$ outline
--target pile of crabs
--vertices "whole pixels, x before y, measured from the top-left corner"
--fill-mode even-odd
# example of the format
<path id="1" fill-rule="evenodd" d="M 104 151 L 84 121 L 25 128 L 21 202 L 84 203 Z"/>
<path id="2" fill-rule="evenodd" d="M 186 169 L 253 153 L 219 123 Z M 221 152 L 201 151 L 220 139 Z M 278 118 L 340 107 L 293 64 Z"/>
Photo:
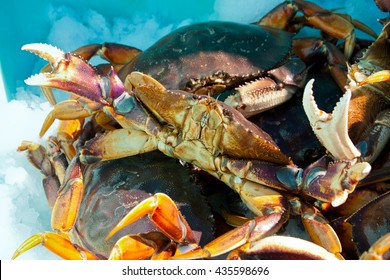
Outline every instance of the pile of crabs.
<path id="1" fill-rule="evenodd" d="M 39 244 L 65 259 L 181 259 L 212 258 L 245 259 L 390 259 L 390 205 L 389 176 L 390 98 L 390 23 L 385 19 L 381 21 L 383 28 L 378 37 L 370 28 L 348 16 L 324 9 L 312 3 L 303 1 L 287 1 L 275 8 L 253 25 L 227 22 L 204 22 L 183 27 L 166 36 L 143 52 L 135 48 L 112 43 L 89 45 L 68 53 L 46 44 L 29 44 L 22 47 L 51 63 L 25 82 L 30 85 L 41 86 L 53 109 L 46 119 L 40 133 L 41 138 L 55 120 L 59 120 L 58 134 L 48 138 L 46 147 L 25 140 L 17 150 L 26 151 L 29 159 L 43 174 L 43 185 L 52 213 L 53 232 L 38 233 L 30 237 L 17 249 L 13 258 Z M 321 29 L 322 38 L 296 38 L 295 34 L 304 26 Z M 68 100 L 56 103 L 51 87 L 71 92 Z M 98 54 L 109 63 L 92 67 L 87 60 Z M 373 36 L 373 41 L 356 39 L 355 28 Z M 378 8 L 388 11 L 385 1 L 377 1 Z"/>

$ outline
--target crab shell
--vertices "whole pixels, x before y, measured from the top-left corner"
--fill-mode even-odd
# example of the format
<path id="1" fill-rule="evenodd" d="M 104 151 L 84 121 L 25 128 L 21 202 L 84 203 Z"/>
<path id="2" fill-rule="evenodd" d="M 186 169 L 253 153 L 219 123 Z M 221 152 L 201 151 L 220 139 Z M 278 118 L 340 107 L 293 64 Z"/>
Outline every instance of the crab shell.
<path id="1" fill-rule="evenodd" d="M 125 99 L 131 101 L 136 98 L 141 101 L 144 106 L 151 112 L 156 119 L 156 127 L 158 126 L 157 121 L 162 119 L 164 124 L 168 123 L 169 125 L 164 126 L 163 133 L 155 136 L 162 137 L 157 139 L 162 147 L 162 151 L 171 156 L 177 156 L 177 158 L 183 159 L 194 163 L 201 158 L 193 155 L 187 159 L 187 153 L 186 155 L 181 147 L 191 147 L 192 141 L 188 141 L 183 145 L 174 151 L 176 154 L 171 154 L 169 145 L 164 146 L 165 142 L 175 140 L 175 135 L 176 131 L 171 130 L 173 125 L 177 130 L 181 131 L 183 130 L 192 136 L 199 131 L 192 132 L 191 126 L 198 128 L 198 126 L 203 128 L 207 122 L 208 127 L 206 127 L 205 134 L 209 134 L 209 131 L 218 129 L 222 127 L 219 115 L 228 129 L 225 133 L 223 140 L 230 140 L 228 141 L 221 141 L 222 147 L 219 145 L 214 145 L 220 147 L 213 147 L 214 142 L 209 143 L 203 140 L 195 143 L 199 143 L 205 146 L 206 144 L 215 149 L 221 149 L 229 155 L 235 157 L 244 156 L 245 159 L 259 159 L 271 161 L 270 158 L 261 158 L 257 156 L 253 158 L 253 151 L 256 151 L 259 146 L 263 145 L 259 139 L 265 142 L 269 148 L 264 150 L 266 150 L 268 154 L 270 150 L 273 152 L 271 158 L 279 156 L 282 160 L 276 161 L 276 163 L 287 164 L 291 163 L 289 159 L 283 155 L 278 154 L 279 150 L 275 146 L 271 138 L 266 135 L 260 129 L 256 128 L 250 123 L 243 119 L 243 117 L 233 110 L 231 111 L 224 105 L 206 97 L 203 98 L 198 96 L 178 91 L 167 91 L 164 86 L 160 87 L 157 81 L 152 83 L 152 86 L 142 83 L 138 84 L 138 89 L 135 90 L 135 96 L 131 96 L 133 99 Z M 96 75 L 92 75 L 99 81 L 95 84 L 90 83 L 93 87 L 98 86 L 98 90 L 94 93 L 106 92 L 107 89 L 115 89 L 119 82 L 116 81 L 115 75 L 111 73 L 110 77 L 99 80 L 100 76 Z M 121 111 L 121 105 L 124 106 L 123 103 L 119 103 L 116 98 L 120 96 L 112 95 L 114 105 L 113 108 L 119 110 L 118 113 L 132 113 L 129 111 Z M 105 99 L 105 95 L 96 94 L 93 100 L 98 102 L 103 106 L 111 102 L 107 101 L 102 101 L 101 98 Z M 249 143 L 254 146 L 245 147 L 243 151 L 239 153 L 236 152 L 243 149 L 240 144 L 240 140 L 243 140 L 244 137 L 244 141 Z M 139 73 L 133 72 L 136 80 L 140 78 L 150 80 L 149 76 L 144 76 Z M 190 108 L 193 115 L 189 115 L 194 119 L 183 119 L 183 116 Z M 208 166 L 209 162 L 207 157 L 199 167 L 208 170 Z M 102 83 L 106 81 L 107 78 L 112 82 L 110 87 L 102 87 Z M 163 96 L 167 104 L 165 108 L 160 108 L 162 95 Z M 89 98 L 92 94 L 89 90 L 83 97 Z M 213 118 L 209 122 L 209 116 L 206 114 L 210 111 Z M 238 163 L 239 166 L 241 162 L 231 160 L 231 165 Z M 233 182 L 238 186 L 242 183 L 238 180 Z M 93 72 L 93 68 L 88 68 L 85 64 L 83 69 L 89 69 Z M 341 203 L 344 201 L 336 200 L 336 205 Z M 231 77 L 230 75 L 222 75 L 222 78 Z M 187 137 L 183 140 L 193 140 L 193 138 Z M 238 136 L 229 132 L 239 132 Z M 80 74 L 78 70 L 72 74 Z M 92 159 L 92 155 L 82 154 L 88 156 Z M 180 110 L 178 115 L 175 110 Z M 106 111 L 111 110 L 107 106 Z M 228 181 L 228 177 L 226 176 L 225 180 Z M 71 59 L 76 59 L 78 58 L 72 57 Z M 173 64 L 176 66 L 179 64 L 175 63 Z M 145 127 L 144 129 L 149 129 L 149 127 Z M 261 73 L 260 69 L 257 73 Z M 119 91 L 123 91 L 122 87 Z M 264 44 L 268 42 L 267 41 L 262 43 Z M 344 195 L 342 199 L 346 198 Z M 344 133 L 343 136 L 348 134 Z M 61 73 L 66 71 L 60 71 Z M 66 86 L 65 89 L 69 89 Z M 118 117 L 118 123 L 120 117 Z M 154 120 L 151 117 L 150 120 Z M 196 149 L 199 146 L 195 146 Z M 353 157 L 356 157 L 354 153 Z M 234 169 L 237 166 L 233 166 Z M 230 176 L 232 174 L 226 174 Z M 127 117 L 123 115 L 122 117 Z M 347 108 L 348 106 L 343 107 Z"/>
<path id="2" fill-rule="evenodd" d="M 116 242 L 123 236 L 158 231 L 147 217 L 142 218 L 130 226 L 123 229 L 117 233 L 111 238 L 106 240 L 107 235 L 128 212 L 141 201 L 158 192 L 164 192 L 174 199 L 180 210 L 191 223 L 192 229 L 196 232 L 201 245 L 213 240 L 212 215 L 205 198 L 200 192 L 200 188 L 191 179 L 189 170 L 179 164 L 176 160 L 167 158 L 157 151 L 147 154 L 96 163 L 87 166 L 84 172 L 84 180 L 85 188 L 84 197 L 80 207 L 80 213 L 72 233 L 73 238 L 77 244 L 103 258 L 108 258 Z"/>
<path id="3" fill-rule="evenodd" d="M 300 59 L 291 57 L 292 43 L 292 34 L 274 28 L 229 22 L 212 21 L 190 25 L 178 29 L 161 39 L 122 68 L 118 74 L 122 81 L 133 71 L 138 71 L 149 75 L 156 79 L 168 89 L 179 89 L 200 94 L 209 94 L 213 95 L 223 92 L 228 92 L 221 98 L 223 99 L 234 90 L 246 92 L 237 96 L 230 96 L 224 101 L 236 107 L 240 104 L 239 110 L 246 115 L 252 115 L 250 104 L 255 103 L 262 106 L 269 102 L 271 107 L 275 106 L 281 99 L 288 100 L 297 87 L 303 87 L 306 80 L 306 66 Z M 270 100 L 269 96 L 261 102 L 254 101 L 271 91 L 275 91 Z M 286 87 L 285 91 L 279 90 Z"/>
<path id="4" fill-rule="evenodd" d="M 161 39 L 152 46 L 143 52 L 127 66 L 118 73 L 120 77 L 134 71 L 139 71 L 149 74 L 169 89 L 184 89 L 192 79 L 197 80 L 214 75 L 219 72 L 224 72 L 231 77 L 231 83 L 238 79 L 246 80 L 264 74 L 269 70 L 278 67 L 288 58 L 292 47 L 292 34 L 274 28 L 228 22 L 207 22 L 186 26 L 178 29 Z"/>

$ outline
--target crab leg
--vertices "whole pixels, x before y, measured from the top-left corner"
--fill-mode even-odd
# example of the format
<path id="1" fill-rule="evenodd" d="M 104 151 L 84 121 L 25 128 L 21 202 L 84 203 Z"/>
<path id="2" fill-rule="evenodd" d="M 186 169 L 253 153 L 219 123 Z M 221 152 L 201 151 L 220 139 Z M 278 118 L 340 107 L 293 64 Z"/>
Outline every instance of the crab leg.
<path id="1" fill-rule="evenodd" d="M 288 29 L 291 22 L 293 22 L 295 16 L 298 11 L 301 11 L 304 15 L 307 22 L 305 24 L 317 28 L 333 37 L 340 39 L 345 39 L 345 46 L 344 53 L 347 59 L 350 58 L 355 46 L 355 38 L 354 23 L 356 23 L 356 27 L 372 36 L 377 35 L 370 28 L 359 22 L 350 19 L 338 14 L 334 13 L 308 1 L 294 0 L 296 1 L 286 1 L 277 6 L 257 22 L 258 25 L 263 25 L 272 26 L 281 29 Z"/>
<path id="2" fill-rule="evenodd" d="M 339 16 L 343 17 L 347 20 L 353 24 L 353 26 L 375 39 L 376 39 L 378 35 L 377 35 L 375 31 L 368 26 L 361 22 L 361 21 L 351 18 L 351 16 L 347 14 L 342 14 L 338 13 Z"/>
<path id="3" fill-rule="evenodd" d="M 334 45 L 322 39 L 310 37 L 306 38 L 295 38 L 293 41 L 293 51 L 295 55 L 296 55 L 305 62 L 308 62 L 316 56 L 319 55 L 326 57 L 328 64 L 329 71 L 341 90 L 344 92 L 347 80 L 346 67 L 347 61 L 343 53 Z"/>
<path id="4" fill-rule="evenodd" d="M 40 170 L 43 175 L 43 185 L 47 199 L 51 208 L 53 207 L 57 198 L 57 193 L 60 187 L 64 174 L 67 164 L 64 160 L 59 161 L 56 169 L 51 161 L 46 152 L 46 149 L 39 144 L 34 143 L 27 141 L 23 141 L 21 145 L 16 149 L 19 151 L 27 151 L 27 156 L 29 160 L 36 168 Z"/>
<path id="5" fill-rule="evenodd" d="M 320 260 L 331 259 L 335 260 L 339 258 L 325 250 L 325 249 L 313 243 L 298 238 L 283 236 L 271 236 L 254 242 L 248 243 L 233 251 L 229 254 L 227 258 L 236 260 L 241 259 L 281 259 L 279 260 L 294 259 L 306 260 L 315 259 Z"/>
<path id="6" fill-rule="evenodd" d="M 203 247 L 199 247 L 193 250 L 184 253 L 176 252 L 172 259 L 188 259 L 211 258 L 223 254 L 239 247 L 250 242 L 258 240 L 277 232 L 286 220 L 288 215 L 276 212 L 265 216 L 261 216 L 249 221 L 241 226 L 234 229 L 218 237 Z"/>
<path id="7" fill-rule="evenodd" d="M 168 259 L 174 254 L 176 246 L 173 242 L 161 233 L 159 232 L 149 232 L 151 233 L 132 235 L 128 235 L 121 238 L 117 241 L 109 257 L 110 260 L 134 260 L 151 258 L 152 259 Z"/>
<path id="8" fill-rule="evenodd" d="M 219 170 L 225 174 L 224 176 L 216 175 L 218 177 L 228 185 L 234 189 L 240 194 L 246 194 L 241 190 L 245 190 L 249 180 L 254 183 L 254 188 L 257 188 L 256 184 L 266 185 L 275 189 L 286 190 L 292 193 L 304 193 L 319 200 L 329 202 L 335 207 L 345 202 L 348 196 L 355 188 L 358 182 L 368 175 L 369 170 L 366 163 L 357 163 L 353 165 L 347 161 L 329 162 L 329 158 L 324 157 L 303 170 L 293 166 L 288 166 L 274 165 L 256 161 L 248 161 L 225 158 L 221 161 Z M 252 202 L 248 206 L 256 213 L 255 207 L 251 208 Z M 241 196 L 243 200 L 246 201 L 245 197 Z"/>
<path id="9" fill-rule="evenodd" d="M 69 160 L 75 156 L 75 151 L 72 145 L 79 132 L 83 122 L 83 118 L 90 116 L 93 110 L 98 110 L 101 107 L 108 104 L 100 95 L 104 87 L 104 81 L 100 80 L 96 69 L 91 66 L 78 56 L 64 53 L 63 51 L 50 45 L 42 44 L 29 44 L 22 47 L 23 50 L 28 50 L 49 61 L 52 72 L 45 68 L 43 72 L 33 76 L 25 81 L 28 84 L 45 87 L 44 92 L 48 99 L 55 103 L 50 87 L 54 87 L 64 90 L 72 90 L 77 93 L 82 92 L 86 94 L 85 100 L 91 100 L 87 103 L 91 108 L 88 110 L 77 101 L 67 101 L 54 105 L 54 109 L 47 117 L 41 129 L 40 136 L 42 137 L 54 121 L 56 119 L 61 119 L 58 136 L 60 144 L 63 144 L 63 147 Z M 87 79 L 89 83 L 84 83 L 84 85 L 77 85 Z M 94 109 L 88 104 L 94 104 Z M 97 77 L 93 80 L 88 77 Z M 96 91 L 98 95 L 93 95 Z"/>
<path id="10" fill-rule="evenodd" d="M 92 139 L 85 148 L 81 150 L 80 158 L 83 163 L 92 163 L 101 160 L 106 160 L 115 159 L 147 152 L 152 151 L 157 149 L 157 145 L 154 138 L 151 137 L 143 131 L 138 130 L 118 129 L 117 130 L 109 131 Z"/>
<path id="11" fill-rule="evenodd" d="M 345 39 L 345 46 L 344 53 L 347 59 L 349 59 L 353 52 L 355 44 L 356 34 L 355 36 L 354 25 L 350 21 L 338 15 L 324 9 L 312 3 L 306 1 L 304 2 L 297 2 L 300 9 L 304 14 L 310 25 L 317 28 L 334 37 L 340 39 Z"/>
<path id="12" fill-rule="evenodd" d="M 358 84 L 359 86 L 363 86 L 363 85 L 376 83 L 381 82 L 389 82 L 390 80 L 390 70 L 381 70 L 369 76 Z"/>
<path id="13" fill-rule="evenodd" d="M 290 200 L 294 214 L 301 216 L 302 222 L 312 242 L 324 248 L 329 252 L 339 257 L 342 250 L 340 241 L 334 229 L 330 226 L 328 221 L 323 216 L 319 210 L 314 207 L 295 199 Z"/>
<path id="14" fill-rule="evenodd" d="M 87 109 L 76 100 L 67 100 L 54 105 L 53 110 L 49 113 L 44 122 L 41 129 L 39 136 L 42 137 L 47 131 L 53 123 L 55 119 L 64 120 L 72 120 L 89 117 L 91 114 Z"/>
<path id="15" fill-rule="evenodd" d="M 286 198 L 276 191 L 250 181 L 242 180 L 245 181 L 237 191 L 244 202 L 257 217 L 220 236 L 203 247 L 199 247 L 196 249 L 185 252 L 176 251 L 173 259 L 211 258 L 223 254 L 241 246 L 246 243 L 254 241 L 276 233 L 288 218 L 289 208 L 289 204 Z M 224 182 L 226 179 L 223 175 L 221 179 Z"/>
<path id="16" fill-rule="evenodd" d="M 342 250 L 339 238 L 327 220 L 323 216 L 319 210 L 312 206 L 306 203 L 300 202 L 298 198 L 293 198 L 289 200 L 291 207 L 291 212 L 293 215 L 297 215 L 301 217 L 304 226 L 312 242 L 324 248 L 329 252 L 337 256 L 339 256 Z M 238 227 L 240 226 L 249 220 L 248 218 L 230 214 L 222 213 L 227 223 L 233 226 Z M 241 251 L 244 246 L 237 250 Z"/>
<path id="17" fill-rule="evenodd" d="M 44 123 L 40 133 L 41 138 L 56 118 L 60 119 L 59 140 L 64 146 L 68 158 L 71 159 L 75 154 L 72 143 L 77 135 L 82 124 L 83 119 L 96 113 L 98 123 L 104 128 L 111 129 L 110 120 L 104 114 L 101 109 L 105 106 L 110 104 L 106 100 L 111 101 L 119 96 L 125 91 L 122 83 L 112 68 L 106 76 L 102 77 L 97 69 L 88 64 L 84 58 L 88 59 L 97 52 L 101 46 L 90 46 L 77 53 L 82 53 L 83 57 L 75 54 L 65 53 L 61 50 L 50 45 L 44 44 L 29 44 L 22 47 L 23 50 L 27 50 L 49 61 L 52 71 L 38 74 L 31 77 L 25 81 L 27 84 L 43 86 L 56 88 L 74 93 L 71 97 L 73 99 L 54 105 L 53 111 L 49 114 Z M 105 56 L 118 62 L 123 62 L 120 57 L 115 57 L 115 51 L 111 54 L 103 44 L 102 51 Z"/>
<path id="18" fill-rule="evenodd" d="M 75 260 L 95 260 L 99 259 L 98 257 L 89 251 L 81 248 L 82 247 L 75 247 L 68 237 L 67 235 L 61 235 L 56 233 L 50 232 L 44 232 L 33 235 L 29 238 L 22 244 L 21 244 L 12 257 L 12 259 L 16 259 L 19 255 L 27 251 L 40 244 L 41 244 L 55 254 L 64 259 Z"/>
<path id="19" fill-rule="evenodd" d="M 17 257 L 22 253 L 40 244 L 59 256 L 66 259 L 98 259 L 95 255 L 90 252 L 79 247 L 75 247 L 69 238 L 67 233 L 72 229 L 76 220 L 83 192 L 83 186 L 79 159 L 76 155 L 65 172 L 67 161 L 56 154 L 58 147 L 53 141 L 49 156 L 53 158 L 51 160 L 46 156 L 46 152 L 44 148 L 38 144 L 33 144 L 28 142 L 24 142 L 17 150 L 22 151 L 27 150 L 29 159 L 46 177 L 44 181 L 45 192 L 52 210 L 52 227 L 59 233 L 45 232 L 36 234 L 28 238 L 16 251 L 13 258 Z"/>
<path id="20" fill-rule="evenodd" d="M 73 159 L 76 155 L 76 151 L 73 145 L 73 144 L 77 139 L 79 135 L 84 123 L 84 119 L 77 119 L 73 120 L 65 120 L 60 122 L 58 129 L 57 136 L 57 140 L 58 144 L 61 148 L 69 161 Z"/>
<path id="21" fill-rule="evenodd" d="M 64 152 L 69 160 L 70 160 L 77 154 L 73 146 L 73 143 L 77 138 L 79 134 L 84 123 L 84 118 L 90 116 L 90 113 L 83 107 L 74 100 L 69 100 L 54 105 L 54 109 L 49 113 L 44 122 L 41 128 L 39 136 L 42 137 L 47 131 L 53 123 L 56 118 L 62 120 L 59 125 L 58 130 L 57 136 L 59 145 L 64 149 Z"/>
<path id="22" fill-rule="evenodd" d="M 124 89 L 122 84 L 114 73 L 115 71 L 111 68 L 110 72 L 105 77 L 101 77 L 98 70 L 88 64 L 84 59 L 89 59 L 94 55 L 98 53 L 106 59 L 111 60 L 118 64 L 124 63 L 134 57 L 133 48 L 129 48 L 121 45 L 112 44 L 96 45 L 90 45 L 79 49 L 73 54 L 64 52 L 52 46 L 44 44 L 30 44 L 23 46 L 22 50 L 27 50 L 34 53 L 50 62 L 51 72 L 48 65 L 44 71 L 26 80 L 26 84 L 45 86 L 45 92 L 52 96 L 51 89 L 52 87 L 76 93 L 79 96 L 71 95 L 70 100 L 61 102 L 54 105 L 54 109 L 47 117 L 43 125 L 39 136 L 42 137 L 55 119 L 66 120 L 82 119 L 90 116 L 97 112 L 99 116 L 99 111 L 103 106 L 108 104 L 103 98 L 114 98 L 123 93 Z M 101 126 L 106 127 L 107 118 L 103 120 Z M 48 97 L 49 101 L 55 97 Z"/>
<path id="23" fill-rule="evenodd" d="M 78 213 L 84 190 L 80 161 L 79 157 L 75 156 L 71 162 L 66 172 L 65 178 L 64 182 L 58 192 L 58 196 L 55 203 L 53 207 L 52 219 L 51 221 L 53 229 L 62 232 L 66 232 L 70 231 L 73 227 L 77 219 Z"/>
<path id="24" fill-rule="evenodd" d="M 101 44 L 94 44 L 83 46 L 71 52 L 80 56 L 86 60 L 90 60 L 94 56 L 98 55 L 99 56 L 110 63 L 110 65 L 114 65 L 115 70 L 118 71 L 125 65 L 141 53 L 139 49 L 125 45 L 114 43 L 105 43 Z"/>
<path id="25" fill-rule="evenodd" d="M 47 116 L 42 126 L 39 136 L 42 137 L 47 131 L 56 119 L 60 120 L 57 135 L 59 144 L 70 161 L 76 154 L 75 148 L 73 147 L 73 143 L 77 140 L 86 118 L 93 115 L 98 125 L 108 130 L 113 130 L 114 128 L 112 124 L 113 120 L 101 111 L 96 111 L 92 108 L 89 108 L 92 102 L 86 108 L 85 104 L 81 104 L 79 100 L 71 99 L 53 105 L 54 109 Z"/>
<path id="26" fill-rule="evenodd" d="M 275 7 L 259 20 L 257 23 L 259 25 L 271 26 L 280 29 L 287 29 L 287 28 L 297 12 L 297 7 L 292 3 L 285 1 Z"/>
<path id="27" fill-rule="evenodd" d="M 162 193 L 158 193 L 153 196 L 141 202 L 130 211 L 117 225 L 108 235 L 106 239 L 110 238 L 121 229 L 148 214 L 150 220 L 154 223 L 156 227 L 168 237 L 176 242 L 193 244 L 198 242 L 193 232 L 187 222 L 178 209 L 173 201 L 166 195 Z"/>

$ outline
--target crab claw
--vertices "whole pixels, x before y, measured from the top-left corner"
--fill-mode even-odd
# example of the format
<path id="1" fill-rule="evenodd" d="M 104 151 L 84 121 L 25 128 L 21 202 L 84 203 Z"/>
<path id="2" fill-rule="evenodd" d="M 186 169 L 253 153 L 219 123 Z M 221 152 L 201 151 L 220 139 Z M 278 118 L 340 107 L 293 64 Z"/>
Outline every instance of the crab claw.
<path id="1" fill-rule="evenodd" d="M 36 43 L 24 45 L 22 48 L 35 54 L 48 61 L 52 68 L 52 72 L 47 72 L 34 75 L 25 80 L 26 84 L 40 86 L 55 88 L 71 92 L 79 96 L 96 102 L 102 105 L 109 105 L 110 99 L 114 99 L 120 95 L 125 91 L 123 84 L 113 69 L 106 77 L 102 77 L 96 68 L 92 66 L 80 56 L 70 53 L 66 53 L 56 47 L 47 44 Z"/>
<path id="2" fill-rule="evenodd" d="M 325 112 L 319 109 L 314 99 L 312 87 L 315 79 L 311 79 L 306 85 L 303 96 L 303 107 L 314 132 L 321 143 L 332 155 L 336 160 L 354 160 L 360 156 L 360 151 L 355 146 L 349 137 L 348 132 L 348 109 L 351 96 L 351 91 L 347 90 L 336 106 L 331 114 Z"/>

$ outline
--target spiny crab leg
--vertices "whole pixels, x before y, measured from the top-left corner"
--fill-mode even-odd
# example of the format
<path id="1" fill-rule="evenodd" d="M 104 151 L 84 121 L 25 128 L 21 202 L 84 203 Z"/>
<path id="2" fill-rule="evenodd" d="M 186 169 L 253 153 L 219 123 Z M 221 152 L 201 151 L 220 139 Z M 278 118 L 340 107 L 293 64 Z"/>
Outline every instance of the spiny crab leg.
<path id="1" fill-rule="evenodd" d="M 311 79 L 306 85 L 303 96 L 303 107 L 314 132 L 321 143 L 337 160 L 354 160 L 360 156 L 360 152 L 351 141 L 348 134 L 348 111 L 351 95 L 351 91 L 347 90 L 339 101 L 331 114 L 325 112 L 319 109 L 314 99 L 312 87 L 315 79 Z"/>

